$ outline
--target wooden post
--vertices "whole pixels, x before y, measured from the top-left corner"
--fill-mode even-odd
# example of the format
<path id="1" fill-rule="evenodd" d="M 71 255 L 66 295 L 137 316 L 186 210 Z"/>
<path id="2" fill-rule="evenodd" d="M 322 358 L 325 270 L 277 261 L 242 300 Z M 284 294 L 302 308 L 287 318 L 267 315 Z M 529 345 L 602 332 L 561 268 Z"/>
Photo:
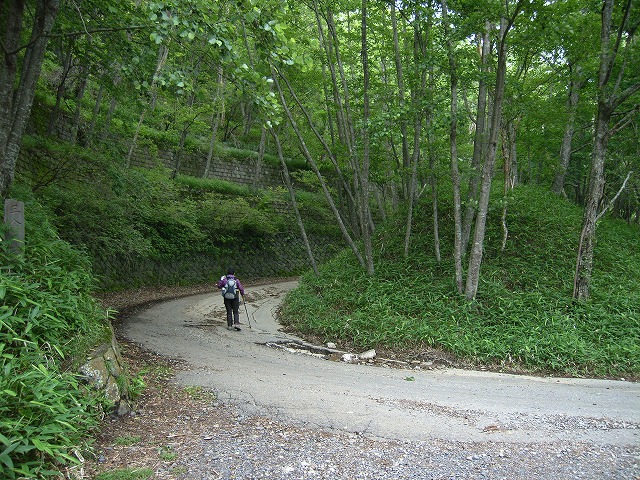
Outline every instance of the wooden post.
<path id="1" fill-rule="evenodd" d="M 4 222 L 8 227 L 8 231 L 5 239 L 9 244 L 9 250 L 17 254 L 22 253 L 24 244 L 25 234 L 24 209 L 24 203 L 13 199 L 6 199 L 4 207 Z"/>

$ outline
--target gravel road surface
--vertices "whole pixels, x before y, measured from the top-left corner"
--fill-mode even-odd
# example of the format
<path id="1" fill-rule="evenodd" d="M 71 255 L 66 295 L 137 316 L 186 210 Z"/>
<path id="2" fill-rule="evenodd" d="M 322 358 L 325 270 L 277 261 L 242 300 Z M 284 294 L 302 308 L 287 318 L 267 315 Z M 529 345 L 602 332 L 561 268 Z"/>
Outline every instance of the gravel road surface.
<path id="1" fill-rule="evenodd" d="M 632 382 L 523 376 L 452 369 L 387 368 L 328 360 L 290 345 L 298 340 L 280 331 L 274 315 L 284 293 L 296 286 L 295 281 L 248 288 L 246 310 L 241 306 L 243 331 L 227 331 L 221 296 L 212 294 L 198 295 L 162 303 L 132 315 L 121 327 L 121 335 L 163 356 L 182 359 L 190 366 L 177 374 L 176 381 L 184 386 L 200 386 L 213 390 L 222 404 L 232 406 L 234 422 L 212 442 L 205 438 L 184 467 L 189 479 L 248 478 L 295 479 L 308 478 L 371 479 L 421 478 L 428 479 L 640 479 L 640 385 Z M 204 414 L 197 422 L 215 421 Z"/>

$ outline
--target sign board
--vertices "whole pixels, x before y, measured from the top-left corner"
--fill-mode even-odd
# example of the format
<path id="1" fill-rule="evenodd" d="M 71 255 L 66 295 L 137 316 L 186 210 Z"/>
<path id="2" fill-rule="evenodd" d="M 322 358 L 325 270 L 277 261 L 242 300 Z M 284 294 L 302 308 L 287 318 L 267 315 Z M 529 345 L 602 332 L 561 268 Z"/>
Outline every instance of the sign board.
<path id="1" fill-rule="evenodd" d="M 24 203 L 13 199 L 6 199 L 4 207 L 4 222 L 9 228 L 7 235 L 6 241 L 9 242 L 10 250 L 16 253 L 21 253 L 24 244 L 25 232 L 24 209 Z"/>

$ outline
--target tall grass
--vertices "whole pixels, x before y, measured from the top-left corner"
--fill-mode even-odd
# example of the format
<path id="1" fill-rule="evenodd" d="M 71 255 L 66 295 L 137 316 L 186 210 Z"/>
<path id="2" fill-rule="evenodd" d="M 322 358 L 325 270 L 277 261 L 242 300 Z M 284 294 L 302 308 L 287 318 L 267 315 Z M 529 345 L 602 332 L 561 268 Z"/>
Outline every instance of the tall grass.
<path id="1" fill-rule="evenodd" d="M 411 252 L 407 260 L 402 257 L 401 223 L 388 225 L 379 231 L 376 243 L 375 276 L 367 277 L 348 251 L 322 267 L 318 278 L 310 273 L 302 278 L 300 287 L 287 297 L 283 310 L 283 321 L 302 331 L 355 348 L 442 349 L 469 363 L 508 370 L 578 376 L 639 378 L 640 367 L 640 235 L 637 228 L 609 219 L 599 225 L 591 301 L 575 304 L 571 299 L 574 264 L 581 214 L 579 209 L 536 188 L 519 187 L 510 200 L 508 220 L 509 236 L 505 250 L 501 251 L 502 233 L 499 208 L 491 212 L 479 292 L 476 301 L 469 302 L 455 292 L 451 254 L 451 237 L 443 220 L 443 261 L 439 263 L 434 259 L 428 204 L 418 211 Z M 445 208 L 442 217 L 446 219 L 449 213 Z"/>

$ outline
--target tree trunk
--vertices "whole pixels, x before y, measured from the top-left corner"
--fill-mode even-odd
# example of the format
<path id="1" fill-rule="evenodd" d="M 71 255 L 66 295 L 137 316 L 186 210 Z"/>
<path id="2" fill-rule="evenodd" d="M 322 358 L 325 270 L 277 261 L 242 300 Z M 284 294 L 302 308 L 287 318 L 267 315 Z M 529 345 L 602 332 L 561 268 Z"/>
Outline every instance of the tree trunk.
<path id="1" fill-rule="evenodd" d="M 55 127 L 58 121 L 60 110 L 60 106 L 65 95 L 68 77 L 71 70 L 75 40 L 74 38 L 70 39 L 68 49 L 62 63 L 62 74 L 58 85 L 56 89 L 56 102 L 50 113 L 47 129 L 47 136 L 53 136 Z M 62 57 L 63 53 L 61 51 L 59 57 Z"/>
<path id="2" fill-rule="evenodd" d="M 409 254 L 410 240 L 412 228 L 412 222 L 414 206 L 417 199 L 416 191 L 417 183 L 417 173 L 420 156 L 423 111 L 421 104 L 425 96 L 426 80 L 426 68 L 422 68 L 420 74 L 420 83 L 413 88 L 411 94 L 414 113 L 414 125 L 413 152 L 411 158 L 411 174 L 407 197 L 408 209 L 405 236 L 404 257 L 408 258 Z M 426 49 L 420 33 L 420 22 L 414 22 L 413 49 L 414 63 L 418 64 L 421 58 L 426 58 Z M 436 244 L 437 246 L 437 225 L 436 227 Z M 430 123 L 430 114 L 426 121 Z M 437 248 L 437 256 L 439 256 L 439 251 Z"/>
<path id="3" fill-rule="evenodd" d="M 338 35 L 335 26 L 332 12 L 328 11 L 326 16 L 328 29 L 331 35 L 332 45 L 334 48 L 343 95 L 342 105 L 344 106 L 344 111 L 343 116 L 345 124 L 347 145 L 350 156 L 350 161 L 353 162 L 354 158 L 353 145 L 355 138 L 355 130 L 352 119 L 350 100 L 350 96 L 347 79 L 344 71 L 342 59 L 339 49 Z"/>
<path id="4" fill-rule="evenodd" d="M 363 216 L 365 207 L 359 204 L 362 198 L 359 194 L 362 188 L 360 184 L 361 165 L 358 161 L 355 148 L 356 140 L 355 126 L 351 109 L 350 93 L 349 84 L 344 69 L 340 48 L 339 38 L 335 24 L 332 10 L 328 9 L 325 15 L 327 27 L 329 33 L 334 54 L 340 83 L 333 85 L 334 90 L 342 93 L 342 99 L 340 103 L 343 109 L 342 114 L 345 132 L 345 144 L 348 154 L 347 159 L 353 173 L 351 189 L 345 183 L 345 191 L 349 205 L 348 212 L 354 218 L 351 222 L 352 229 L 357 236 L 362 238 L 364 225 L 369 221 Z M 333 152 L 330 156 L 336 170 L 340 171 Z M 347 30 L 350 31 L 350 16 L 347 16 Z M 339 173 L 341 179 L 345 178 Z M 328 58 L 329 64 L 332 61 Z"/>
<path id="5" fill-rule="evenodd" d="M 458 94 L 457 90 L 458 82 L 457 69 L 454 49 L 451 39 L 451 33 L 448 21 L 447 3 L 446 0 L 441 0 L 443 22 L 445 33 L 445 40 L 447 51 L 449 64 L 451 99 L 450 113 L 451 117 L 450 130 L 450 142 L 451 170 L 453 191 L 454 211 L 454 254 L 455 276 L 456 285 L 459 293 L 463 294 L 462 250 L 461 199 L 460 192 L 460 178 L 458 162 L 457 141 L 457 108 Z"/>
<path id="6" fill-rule="evenodd" d="M 504 165 L 503 166 L 503 175 L 504 179 L 503 186 L 503 207 L 501 221 L 503 232 L 503 238 L 501 247 L 501 251 L 505 250 L 509 232 L 507 222 L 508 204 L 509 192 L 515 187 L 517 171 L 516 162 L 516 127 L 513 120 L 508 120 L 504 126 L 502 145 Z"/>
<path id="7" fill-rule="evenodd" d="M 355 191 L 346 180 L 341 168 L 337 161 L 334 153 L 314 123 L 310 113 L 302 103 L 296 94 L 287 78 L 283 74 L 281 77 L 286 84 L 289 92 L 305 117 L 308 125 L 311 129 L 317 139 L 323 147 L 335 170 L 341 187 L 340 191 L 347 195 L 348 210 L 351 215 L 358 204 Z M 354 167 L 354 172 L 357 172 L 357 164 Z"/>
<path id="8" fill-rule="evenodd" d="M 400 111 L 404 113 L 404 104 L 405 92 L 403 72 L 399 45 L 397 25 L 397 17 L 395 3 L 391 3 L 391 17 L 396 74 L 398 89 L 398 106 Z M 413 192 L 415 186 L 411 186 L 412 176 L 407 175 L 411 162 L 409 151 L 406 116 L 403 113 L 400 117 L 400 125 L 402 145 L 402 171 L 403 185 L 405 196 L 409 202 L 413 202 L 413 198 L 410 196 Z"/>
<path id="9" fill-rule="evenodd" d="M 356 162 L 354 149 L 355 137 L 355 131 L 352 123 L 348 87 L 342 64 L 339 46 L 338 38 L 331 11 L 321 14 L 318 3 L 314 1 L 313 7 L 316 19 L 320 44 L 323 48 L 327 59 L 327 63 L 331 76 L 331 84 L 336 112 L 336 117 L 338 128 L 338 136 L 348 153 L 348 162 L 354 173 L 354 185 L 350 186 L 346 180 L 331 148 L 315 127 L 311 117 L 296 95 L 284 76 L 283 79 L 287 84 L 289 90 L 296 102 L 300 107 L 315 135 L 324 147 L 341 183 L 348 205 L 345 209 L 351 217 L 351 228 L 357 235 L 361 235 L 362 220 L 359 216 L 362 211 L 359 203 L 359 199 L 357 194 L 359 181 L 357 174 L 359 167 Z M 329 35 L 325 37 L 322 20 L 324 17 Z"/>
<path id="10" fill-rule="evenodd" d="M 567 121 L 565 125 L 563 137 L 560 151 L 559 166 L 555 174 L 552 186 L 552 192 L 558 195 L 566 195 L 564 188 L 565 179 L 570 160 L 572 140 L 574 135 L 575 127 L 575 120 L 577 112 L 577 107 L 579 99 L 579 92 L 584 83 L 580 78 L 580 68 L 575 66 L 575 73 L 570 65 L 570 71 L 571 79 L 569 87 L 569 95 L 567 99 Z"/>
<path id="11" fill-rule="evenodd" d="M 261 137 L 258 150 L 258 155 L 256 159 L 255 170 L 253 184 L 253 188 L 258 188 L 261 176 L 262 166 L 265 152 L 267 131 L 264 125 L 261 129 Z"/>
<path id="12" fill-rule="evenodd" d="M 614 0 L 603 0 L 602 13 L 600 63 L 598 81 L 598 109 L 595 127 L 595 133 L 588 187 L 579 242 L 574 281 L 573 299 L 586 302 L 590 295 L 590 286 L 592 273 L 596 226 L 598 218 L 598 208 L 603 195 L 605 180 L 604 170 L 607 145 L 612 132 L 609 125 L 614 112 L 623 102 L 640 89 L 640 82 L 637 71 L 632 72 L 633 82 L 626 82 L 626 90 L 619 92 L 625 72 L 626 61 L 622 60 L 622 64 L 615 64 L 618 55 L 624 59 L 625 55 L 620 53 L 620 48 L 632 48 L 635 40 L 633 36 L 635 29 L 631 32 L 627 31 L 627 25 L 632 6 L 631 0 L 624 4 L 620 24 L 612 46 L 612 24 Z M 628 35 L 624 47 L 622 40 L 624 34 Z M 611 86 L 611 78 L 615 72 L 617 76 Z"/>
<path id="13" fill-rule="evenodd" d="M 506 39 L 512 23 L 503 17 L 500 27 L 496 84 L 491 120 L 487 154 L 482 170 L 481 185 L 473 239 L 465 289 L 465 295 L 468 300 L 474 299 L 477 293 L 484 246 L 484 240 L 492 180 L 497 151 L 498 137 L 499 135 L 505 86 L 507 51 Z M 513 19 L 517 15 L 521 6 L 521 1 L 516 7 Z"/>
<path id="14" fill-rule="evenodd" d="M 330 73 L 331 79 L 333 101 L 335 108 L 335 112 L 338 135 L 338 139 L 342 142 L 346 144 L 347 140 L 346 123 L 344 119 L 342 101 L 337 88 L 338 83 L 337 76 L 332 53 L 333 50 L 330 44 L 331 40 L 326 38 L 322 24 L 320 11 L 316 0 L 313 1 L 313 9 L 315 14 L 318 33 L 319 41 L 325 53 L 327 60 L 326 66 L 323 64 L 323 72 L 325 67 L 328 67 Z M 330 108 L 326 110 L 330 113 Z"/>
<path id="15" fill-rule="evenodd" d="M 104 86 L 105 85 L 101 84 L 97 93 L 90 123 L 87 129 L 86 140 L 87 138 L 87 144 L 93 143 L 93 138 L 95 130 L 96 123 L 99 115 L 102 103 L 102 99 L 104 91 Z"/>
<path id="16" fill-rule="evenodd" d="M 282 169 L 283 177 L 290 196 L 292 207 L 307 253 L 308 257 L 314 272 L 318 277 L 319 273 L 317 265 L 306 231 L 297 203 L 294 190 L 289 173 L 289 171 L 283 156 L 281 143 L 278 134 L 271 129 L 271 134 L 274 139 L 276 145 L 277 153 Z"/>
<path id="17" fill-rule="evenodd" d="M 224 119 L 225 111 L 225 98 L 222 91 L 224 86 L 224 81 L 223 70 L 220 65 L 218 68 L 218 78 L 216 90 L 216 94 L 214 104 L 214 109 L 211 120 L 211 132 L 205 168 L 203 174 L 203 178 L 208 179 L 214 152 L 218 129 L 221 123 Z"/>
<path id="18" fill-rule="evenodd" d="M 604 167 L 606 150 L 608 139 L 608 127 L 612 112 L 609 106 L 602 102 L 598 102 L 598 115 L 596 121 L 596 127 L 587 195 L 583 216 L 582 227 L 579 242 L 574 281 L 573 299 L 586 301 L 589 297 L 589 290 L 593 265 L 593 257 L 595 240 L 596 220 L 598 213 L 598 209 L 604 188 Z"/>
<path id="19" fill-rule="evenodd" d="M 325 197 L 342 233 L 343 237 L 356 257 L 362 267 L 366 269 L 366 264 L 365 260 L 362 256 L 358 247 L 350 235 L 346 227 L 325 180 L 320 171 L 312 155 L 307 147 L 306 143 L 302 134 L 284 96 L 284 93 L 279 82 L 275 67 L 272 66 L 272 75 L 285 114 L 299 141 L 301 152 L 314 172 L 319 181 Z"/>
<path id="20" fill-rule="evenodd" d="M 182 157 L 187 136 L 190 128 L 196 120 L 199 115 L 196 111 L 190 120 L 184 123 L 181 133 L 178 146 L 175 151 L 175 159 L 173 177 L 179 174 L 180 170 Z M 192 112 L 196 97 L 197 92 L 198 80 L 202 59 L 202 58 L 195 59 L 195 66 L 192 74 L 193 82 L 191 93 L 187 103 L 188 111 Z"/>
<path id="21" fill-rule="evenodd" d="M 157 95 L 156 86 L 156 80 L 165 63 L 168 56 L 169 50 L 168 46 L 164 45 L 159 50 L 156 68 L 150 88 L 151 92 L 151 97 L 150 104 L 142 112 L 135 130 L 125 162 L 126 167 L 129 168 L 132 156 L 137 144 L 137 140 L 147 112 L 149 109 L 153 109 L 155 105 Z"/>
<path id="22" fill-rule="evenodd" d="M 20 149 L 21 142 L 32 107 L 37 81 L 40 74 L 49 34 L 53 26 L 60 4 L 60 0 L 40 0 L 36 2 L 30 39 L 26 47 L 20 45 L 24 7 L 24 1 L 16 1 L 0 2 L 0 13 L 3 17 L 3 57 L 0 63 L 0 193 L 3 199 L 7 196 L 15 175 L 15 169 Z M 21 63 L 18 55 L 23 49 L 25 53 Z M 18 78 L 18 65 L 23 66 Z"/>
<path id="23" fill-rule="evenodd" d="M 488 64 L 491 42 L 489 33 L 493 27 L 488 21 L 481 39 L 480 56 L 481 67 L 480 68 L 480 79 L 478 89 L 476 124 L 473 147 L 472 162 L 471 167 L 472 167 L 467 195 L 467 205 L 462 227 L 462 233 L 461 250 L 463 256 L 467 250 L 472 228 L 474 215 L 475 211 L 474 204 L 477 198 L 483 154 L 486 146 L 486 130 L 487 102 L 488 90 L 486 77 L 488 73 Z"/>
<path id="24" fill-rule="evenodd" d="M 72 144 L 76 144 L 80 128 L 82 105 L 88 82 L 88 68 L 86 64 L 81 66 L 79 74 L 79 80 L 78 89 L 75 100 L 76 104 L 72 126 L 71 139 L 68 141 Z"/>
<path id="25" fill-rule="evenodd" d="M 117 99 L 114 95 L 110 101 L 108 110 L 105 116 L 105 120 L 100 137 L 100 141 L 104 142 L 110 134 L 110 128 L 111 124 L 117 105 Z"/>
<path id="26" fill-rule="evenodd" d="M 369 86 L 370 80 L 367 35 L 367 0 L 362 0 L 361 25 L 362 30 L 361 34 L 363 79 L 363 117 L 362 138 L 363 148 L 360 181 L 362 236 L 364 246 L 367 274 L 374 275 L 374 269 L 372 239 L 373 226 L 370 213 L 369 198 L 370 143 L 369 132 L 370 107 L 369 92 Z"/>

